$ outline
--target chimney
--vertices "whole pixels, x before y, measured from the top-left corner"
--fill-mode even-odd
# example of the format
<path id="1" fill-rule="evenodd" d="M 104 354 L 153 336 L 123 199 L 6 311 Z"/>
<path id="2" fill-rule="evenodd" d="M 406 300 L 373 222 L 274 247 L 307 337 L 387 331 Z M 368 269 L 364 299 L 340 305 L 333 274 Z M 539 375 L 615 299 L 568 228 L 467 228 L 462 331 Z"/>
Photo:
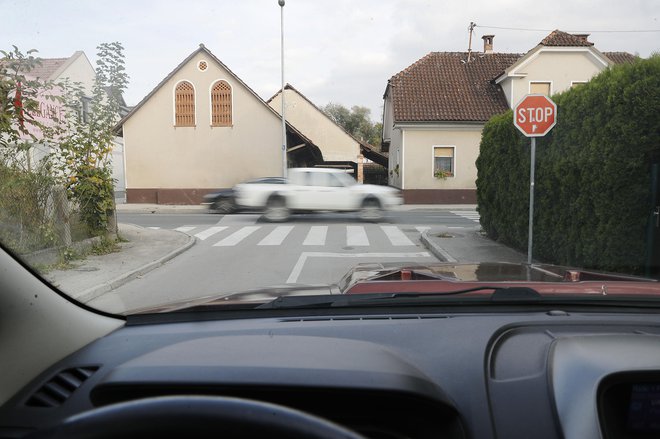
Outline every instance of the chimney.
<path id="1" fill-rule="evenodd" d="M 590 42 L 588 40 L 588 37 L 591 35 L 589 34 L 573 34 L 573 36 L 577 37 L 586 42 Z"/>
<path id="2" fill-rule="evenodd" d="M 482 38 L 484 42 L 484 48 L 483 52 L 486 54 L 493 53 L 493 43 L 494 35 L 483 35 Z"/>

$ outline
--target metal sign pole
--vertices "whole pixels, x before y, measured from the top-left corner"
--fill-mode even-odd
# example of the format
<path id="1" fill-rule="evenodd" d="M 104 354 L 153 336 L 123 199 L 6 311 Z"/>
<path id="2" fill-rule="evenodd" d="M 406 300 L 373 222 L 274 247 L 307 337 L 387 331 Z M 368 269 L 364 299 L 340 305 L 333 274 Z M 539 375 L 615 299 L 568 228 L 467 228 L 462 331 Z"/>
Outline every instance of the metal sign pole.
<path id="1" fill-rule="evenodd" d="M 535 172 L 536 137 L 531 137 L 531 153 L 530 176 L 530 199 L 529 203 L 528 240 L 528 255 L 527 262 L 530 266 L 532 262 L 533 240 L 533 223 L 534 201 Z"/>

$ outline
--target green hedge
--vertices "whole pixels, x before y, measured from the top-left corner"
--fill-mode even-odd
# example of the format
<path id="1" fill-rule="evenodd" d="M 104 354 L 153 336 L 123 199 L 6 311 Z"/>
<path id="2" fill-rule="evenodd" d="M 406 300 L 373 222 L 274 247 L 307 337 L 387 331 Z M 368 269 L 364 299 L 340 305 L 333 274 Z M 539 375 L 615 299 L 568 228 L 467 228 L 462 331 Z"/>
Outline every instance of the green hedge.
<path id="1" fill-rule="evenodd" d="M 558 107 L 557 124 L 548 136 L 537 139 L 534 233 L 534 258 L 545 262 L 633 273 L 642 273 L 646 259 L 646 230 L 650 206 L 650 156 L 660 153 L 660 54 L 647 59 L 607 69 L 588 83 L 552 97 Z M 484 128 L 478 160 L 477 197 L 482 226 L 490 237 L 525 251 L 527 247 L 529 190 L 530 139 L 523 136 L 513 125 L 513 112 L 509 111 L 490 120 Z"/>

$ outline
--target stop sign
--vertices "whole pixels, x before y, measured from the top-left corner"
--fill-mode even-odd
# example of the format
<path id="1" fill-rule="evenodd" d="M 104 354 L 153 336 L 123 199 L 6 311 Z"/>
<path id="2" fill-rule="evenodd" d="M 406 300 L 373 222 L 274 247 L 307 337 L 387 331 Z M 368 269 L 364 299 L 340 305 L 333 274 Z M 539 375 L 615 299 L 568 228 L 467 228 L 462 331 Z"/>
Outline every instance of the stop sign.
<path id="1" fill-rule="evenodd" d="M 526 137 L 540 137 L 545 135 L 553 128 L 556 123 L 556 117 L 557 109 L 556 105 L 551 99 L 544 95 L 538 94 L 531 94 L 525 96 L 516 106 L 514 110 L 514 124 Z"/>

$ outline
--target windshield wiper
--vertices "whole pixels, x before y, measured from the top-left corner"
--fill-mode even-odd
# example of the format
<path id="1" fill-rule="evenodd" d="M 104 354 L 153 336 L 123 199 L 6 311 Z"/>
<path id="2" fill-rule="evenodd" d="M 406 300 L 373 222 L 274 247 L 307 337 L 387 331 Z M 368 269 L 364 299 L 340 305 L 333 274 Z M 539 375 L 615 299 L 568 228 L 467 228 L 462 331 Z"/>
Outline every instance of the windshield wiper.
<path id="1" fill-rule="evenodd" d="M 259 305 L 255 309 L 313 308 L 362 306 L 377 305 L 396 305 L 412 303 L 419 304 L 426 304 L 429 299 L 441 299 L 445 297 L 461 295 L 472 292 L 483 291 L 493 291 L 492 295 L 476 298 L 496 302 L 537 302 L 544 297 L 535 290 L 527 287 L 510 287 L 481 286 L 477 287 L 446 292 L 429 293 L 423 292 L 384 293 L 326 296 L 281 296 L 269 302 Z"/>

